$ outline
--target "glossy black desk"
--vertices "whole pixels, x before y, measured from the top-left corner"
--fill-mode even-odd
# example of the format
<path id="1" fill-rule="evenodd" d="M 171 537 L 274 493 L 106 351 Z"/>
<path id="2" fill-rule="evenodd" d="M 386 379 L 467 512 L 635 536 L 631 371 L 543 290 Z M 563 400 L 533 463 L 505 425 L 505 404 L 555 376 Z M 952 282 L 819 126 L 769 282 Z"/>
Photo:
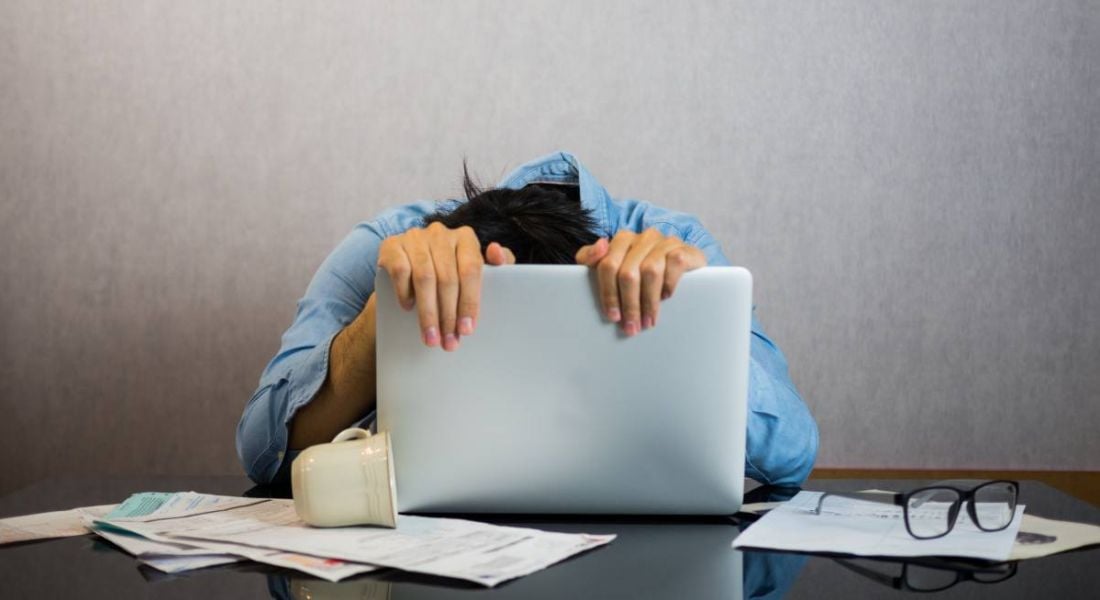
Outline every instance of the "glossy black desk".
<path id="1" fill-rule="evenodd" d="M 385 571 L 333 584 L 293 572 L 250 563 L 169 576 L 146 568 L 110 544 L 89 536 L 0 547 L 0 598 L 48 598 L 74 596 L 86 598 L 381 598 L 396 599 L 491 598 L 831 598 L 895 597 L 904 593 L 890 586 L 902 572 L 901 564 L 859 560 L 854 571 L 833 557 L 764 552 L 734 552 L 730 546 L 740 529 L 728 518 L 691 519 L 575 518 L 570 520 L 529 517 L 497 518 L 491 520 L 558 530 L 619 534 L 618 539 L 608 546 L 490 590 L 449 580 Z M 137 491 L 197 491 L 242 496 L 251 486 L 244 478 L 196 478 L 48 480 L 0 498 L 0 517 L 116 502 Z M 1008 598 L 1096 598 L 1096 577 L 1100 563 L 1100 549 L 1086 550 L 1018 563 L 1014 575 L 998 583 L 975 583 L 971 571 L 963 571 L 958 584 L 935 594 L 937 598 L 1003 597 Z M 1023 482 L 1021 496 L 1031 514 L 1100 524 L 1100 509 L 1036 482 Z M 854 490 L 874 487 L 893 489 L 915 486 L 918 482 L 821 480 L 808 482 L 806 489 Z M 772 492 L 760 488 L 753 496 Z M 999 578 L 995 573 L 978 578 Z"/>

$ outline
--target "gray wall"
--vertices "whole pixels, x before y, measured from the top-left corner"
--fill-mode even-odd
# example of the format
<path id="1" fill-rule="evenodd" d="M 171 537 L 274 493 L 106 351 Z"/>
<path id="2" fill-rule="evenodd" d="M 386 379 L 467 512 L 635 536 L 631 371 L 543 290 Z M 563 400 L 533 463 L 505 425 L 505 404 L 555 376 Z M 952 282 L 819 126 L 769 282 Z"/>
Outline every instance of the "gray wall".
<path id="1" fill-rule="evenodd" d="M 755 271 L 759 315 L 790 358 L 795 378 L 822 429 L 821 467 L 982 467 L 1100 469 L 1100 66 L 1100 5 L 1095 2 L 582 2 L 168 2 L 0 0 L 0 491 L 62 473 L 236 473 L 234 425 L 314 268 L 353 224 L 396 202 L 455 195 L 463 156 L 490 183 L 516 164 L 559 147 L 576 152 L 615 195 L 640 197 L 699 214 L 735 260 Z"/>

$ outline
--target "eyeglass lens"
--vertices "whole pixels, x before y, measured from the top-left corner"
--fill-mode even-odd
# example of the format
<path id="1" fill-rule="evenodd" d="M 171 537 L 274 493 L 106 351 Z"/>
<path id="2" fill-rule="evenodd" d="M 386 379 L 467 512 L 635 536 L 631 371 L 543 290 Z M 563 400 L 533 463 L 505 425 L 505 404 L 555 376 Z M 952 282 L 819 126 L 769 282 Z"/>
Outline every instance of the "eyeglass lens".
<path id="1" fill-rule="evenodd" d="M 909 497 L 906 508 L 907 523 L 912 535 L 919 538 L 930 538 L 944 535 L 949 531 L 961 497 L 957 491 L 949 488 L 929 488 L 915 492 Z"/>
<path id="2" fill-rule="evenodd" d="M 958 581 L 959 577 L 956 571 L 947 569 L 934 568 L 911 564 L 905 571 L 905 582 L 908 587 L 917 591 L 938 591 L 952 586 Z"/>
<path id="3" fill-rule="evenodd" d="M 1016 505 L 1017 491 L 1015 484 L 1010 482 L 992 482 L 976 489 L 974 493 L 974 514 L 977 520 L 978 527 L 984 530 L 993 531 L 1005 528 L 1011 522 Z"/>

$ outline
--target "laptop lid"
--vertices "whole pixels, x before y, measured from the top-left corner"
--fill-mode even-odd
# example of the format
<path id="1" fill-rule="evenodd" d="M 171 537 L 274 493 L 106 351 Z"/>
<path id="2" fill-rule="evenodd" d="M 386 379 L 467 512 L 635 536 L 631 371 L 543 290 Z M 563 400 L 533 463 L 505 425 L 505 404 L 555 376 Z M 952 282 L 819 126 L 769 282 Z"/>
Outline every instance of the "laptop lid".
<path id="1" fill-rule="evenodd" d="M 673 297 L 661 303 L 658 326 L 629 339 L 600 315 L 594 274 L 587 267 L 568 265 L 519 265 L 484 268 L 478 329 L 452 353 L 422 345 L 416 312 L 399 308 L 388 276 L 382 271 L 376 281 L 378 428 L 392 433 L 399 511 L 415 512 L 602 513 L 629 514 L 728 514 L 738 510 L 742 498 L 751 308 L 751 274 L 739 267 L 708 267 L 684 274 Z"/>

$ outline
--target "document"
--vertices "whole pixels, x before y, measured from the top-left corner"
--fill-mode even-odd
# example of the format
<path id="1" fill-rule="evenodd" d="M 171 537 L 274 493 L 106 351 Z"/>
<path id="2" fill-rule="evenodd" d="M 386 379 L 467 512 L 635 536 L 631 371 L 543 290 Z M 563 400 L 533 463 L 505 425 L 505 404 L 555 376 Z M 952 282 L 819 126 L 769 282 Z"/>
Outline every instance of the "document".
<path id="1" fill-rule="evenodd" d="M 155 513 L 162 518 L 183 515 L 194 515 L 223 510 L 265 502 L 267 498 L 251 498 L 202 494 L 191 491 L 170 493 L 156 492 L 145 492 L 132 495 L 108 514 L 106 519 L 122 519 L 142 517 Z"/>
<path id="2" fill-rule="evenodd" d="M 415 572 L 452 577 L 490 586 L 537 571 L 581 552 L 609 543 L 615 537 L 608 535 L 568 534 L 486 524 L 457 519 L 399 516 L 396 529 L 371 527 L 313 528 L 300 521 L 290 500 L 268 500 L 263 502 L 202 514 L 165 516 L 158 511 L 144 516 L 102 520 L 97 523 L 122 528 L 154 541 L 189 544 L 212 548 L 211 543 L 243 546 L 399 569 Z"/>
<path id="3" fill-rule="evenodd" d="M 1001 561 L 1009 560 L 1025 506 L 1018 506 L 1010 524 L 1006 529 L 996 532 L 982 532 L 970 521 L 966 511 L 961 511 L 953 530 L 944 537 L 928 540 L 917 540 L 906 531 L 902 507 L 838 496 L 829 498 L 829 510 L 817 515 L 815 509 L 822 492 L 801 491 L 788 502 L 771 510 L 735 539 L 733 546 L 737 548 L 750 547 L 809 552 L 832 552 L 866 556 L 893 556 L 897 557 L 940 556 L 962 557 Z"/>
<path id="4" fill-rule="evenodd" d="M 115 505 L 98 506 L 28 515 L 4 519 L 0 519 L 0 545 L 42 539 L 77 536 L 89 533 L 82 520 L 83 514 L 92 514 L 96 516 L 104 516 L 114 509 Z"/>
<path id="5" fill-rule="evenodd" d="M 140 559 L 140 562 L 165 573 L 177 573 L 209 567 L 235 563 L 244 560 L 239 557 L 217 554 L 211 555 L 175 556 L 156 556 Z"/>
<path id="6" fill-rule="evenodd" d="M 1053 520 L 1025 514 L 1008 560 L 1020 560 L 1041 557 L 1086 546 L 1100 544 L 1100 526 L 1089 524 Z"/>

